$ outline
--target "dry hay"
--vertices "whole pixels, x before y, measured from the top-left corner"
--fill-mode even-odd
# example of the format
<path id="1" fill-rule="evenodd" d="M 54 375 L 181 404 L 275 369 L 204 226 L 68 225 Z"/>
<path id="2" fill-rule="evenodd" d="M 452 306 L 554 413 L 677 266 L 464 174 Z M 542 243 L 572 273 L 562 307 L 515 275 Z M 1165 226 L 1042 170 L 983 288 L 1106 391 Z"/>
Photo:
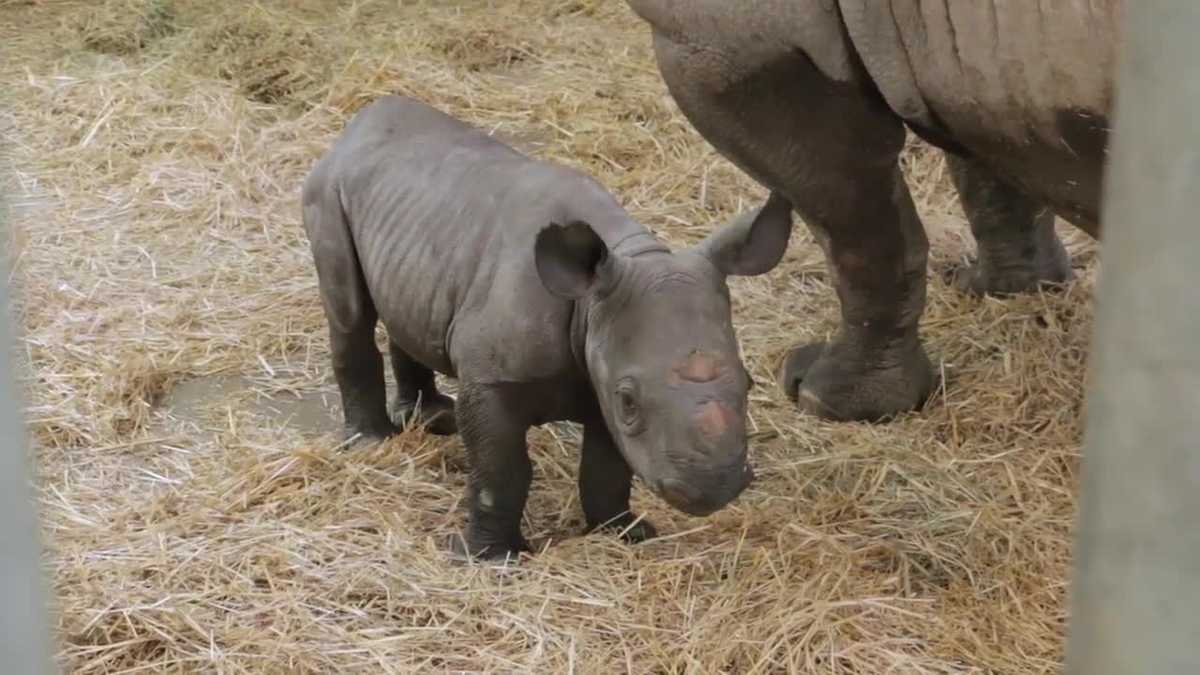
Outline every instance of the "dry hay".
<path id="1" fill-rule="evenodd" d="M 149 47 L 152 43 L 173 33 L 175 29 L 175 14 L 169 0 L 105 0 L 66 15 L 66 31 L 75 33 L 82 48 L 98 52 L 120 56 L 131 55 Z"/>
<path id="2" fill-rule="evenodd" d="M 737 325 L 758 388 L 753 393 L 754 457 L 761 479 L 738 503 L 707 519 L 689 519 L 637 490 L 635 502 L 668 536 L 631 548 L 603 536 L 582 537 L 575 490 L 576 430 L 563 424 L 531 433 L 537 476 L 525 528 L 546 549 L 514 570 L 451 565 L 439 548 L 462 524 L 462 445 L 412 432 L 374 449 L 346 452 L 326 437 L 304 432 L 334 423 L 324 324 L 298 216 L 298 185 L 350 112 L 382 93 L 409 93 L 492 130 L 533 152 L 582 167 L 618 193 L 633 213 L 673 242 L 690 242 L 762 197 L 762 191 L 710 150 L 673 106 L 655 70 L 645 29 L 620 2 L 559 0 L 435 3 L 312 0 L 254 5 L 122 0 L 107 2 L 3 2 L 4 131 L 13 206 L 10 239 L 31 434 L 35 442 L 49 567 L 60 611 L 61 660 L 71 671 L 366 672 L 424 670 L 614 672 L 1036 673 L 1057 671 L 1061 656 L 1092 280 L 1092 245 L 1072 237 L 1081 280 L 1065 292 L 1004 300 L 963 298 L 941 280 L 967 250 L 940 156 L 914 144 L 904 164 L 934 239 L 925 335 L 948 383 L 926 410 L 887 425 L 827 424 L 797 414 L 772 385 L 771 369 L 787 345 L 833 331 L 836 306 L 818 250 L 802 230 L 778 271 L 735 283 Z M 169 8 L 170 32 L 146 32 L 153 7 Z"/>
<path id="3" fill-rule="evenodd" d="M 322 37 L 292 16 L 254 4 L 247 6 L 232 3 L 215 6 L 212 10 L 217 16 L 208 16 L 190 36 L 190 43 L 175 47 L 184 57 L 195 60 L 190 65 L 194 71 L 236 83 L 239 91 L 250 100 L 266 104 L 292 104 L 302 101 L 329 81 L 330 74 L 328 68 L 334 55 Z"/>

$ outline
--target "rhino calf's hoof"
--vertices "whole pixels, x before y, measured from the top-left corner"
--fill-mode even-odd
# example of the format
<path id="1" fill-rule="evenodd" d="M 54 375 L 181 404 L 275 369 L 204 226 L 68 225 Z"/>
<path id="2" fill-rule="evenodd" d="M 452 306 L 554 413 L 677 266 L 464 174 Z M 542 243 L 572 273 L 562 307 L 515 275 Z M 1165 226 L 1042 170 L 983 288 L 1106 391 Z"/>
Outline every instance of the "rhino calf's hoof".
<path id="1" fill-rule="evenodd" d="M 464 535 L 452 535 L 449 548 L 452 554 L 469 560 L 480 561 L 509 561 L 516 563 L 522 553 L 531 553 L 532 549 L 526 540 L 522 537 L 514 541 L 491 541 L 473 536 L 469 532 Z"/>
<path id="2" fill-rule="evenodd" d="M 607 522 L 588 526 L 586 533 L 601 531 L 608 532 L 619 535 L 624 542 L 631 544 L 641 543 L 658 536 L 657 528 L 647 520 L 643 519 L 635 523 L 636 516 L 626 513 Z"/>
<path id="3" fill-rule="evenodd" d="M 380 423 L 367 426 L 347 427 L 343 433 L 343 437 L 349 447 L 361 447 L 382 442 L 400 433 L 400 429 L 389 423 Z"/>
<path id="4" fill-rule="evenodd" d="M 883 356 L 873 355 L 870 359 L 864 358 L 860 350 L 843 342 L 809 344 L 792 349 L 785 358 L 779 376 L 785 394 L 802 410 L 828 420 L 877 422 L 886 420 L 897 414 L 920 408 L 934 388 L 935 380 L 931 363 L 919 343 L 903 351 L 897 349 Z"/>

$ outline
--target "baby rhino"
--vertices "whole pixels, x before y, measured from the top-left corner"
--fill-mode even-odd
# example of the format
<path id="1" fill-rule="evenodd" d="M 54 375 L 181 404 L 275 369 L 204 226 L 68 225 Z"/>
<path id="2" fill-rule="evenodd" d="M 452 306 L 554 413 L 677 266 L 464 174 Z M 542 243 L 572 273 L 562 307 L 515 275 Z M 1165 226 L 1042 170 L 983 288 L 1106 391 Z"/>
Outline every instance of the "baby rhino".
<path id="1" fill-rule="evenodd" d="M 634 542 L 654 535 L 654 528 L 629 512 L 632 473 L 671 505 L 691 515 L 707 515 L 734 500 L 753 479 L 747 456 L 745 417 L 750 379 L 742 364 L 732 326 L 727 276 L 764 274 L 782 259 L 791 231 L 791 205 L 773 194 L 762 208 L 737 220 L 693 247 L 673 252 L 639 224 L 593 179 L 564 166 L 528 158 L 479 130 L 416 101 L 385 96 L 358 112 L 329 152 L 317 162 L 303 188 L 303 219 L 314 257 L 348 433 L 384 438 L 408 420 L 420 421 L 436 434 L 461 433 L 469 459 L 467 553 L 499 559 L 528 549 L 519 529 L 532 474 L 525 441 L 530 426 L 567 419 L 584 425 L 578 490 L 588 530 L 612 526 Z M 382 359 L 373 339 L 377 320 L 386 327 L 397 392 L 389 419 Z M 436 390 L 434 371 L 459 379 L 457 402 Z"/>

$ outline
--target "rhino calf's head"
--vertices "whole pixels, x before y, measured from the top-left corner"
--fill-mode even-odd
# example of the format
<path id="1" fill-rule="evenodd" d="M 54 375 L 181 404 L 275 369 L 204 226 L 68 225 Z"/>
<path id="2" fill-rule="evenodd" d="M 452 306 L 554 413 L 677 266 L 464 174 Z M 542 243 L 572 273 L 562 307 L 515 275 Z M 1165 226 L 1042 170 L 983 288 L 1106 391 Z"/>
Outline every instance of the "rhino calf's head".
<path id="1" fill-rule="evenodd" d="M 764 274 L 778 264 L 786 249 L 792 226 L 790 202 L 773 194 L 759 211 L 735 220 L 696 245 L 672 253 L 659 245 L 640 252 L 611 251 L 587 223 L 548 226 L 540 232 L 534 251 L 538 274 L 548 291 L 578 301 L 584 314 L 583 356 L 605 420 L 621 452 L 636 474 L 670 505 L 690 515 L 708 515 L 734 500 L 754 479 L 747 457 L 746 408 L 751 381 L 741 359 L 733 329 L 727 276 Z"/>

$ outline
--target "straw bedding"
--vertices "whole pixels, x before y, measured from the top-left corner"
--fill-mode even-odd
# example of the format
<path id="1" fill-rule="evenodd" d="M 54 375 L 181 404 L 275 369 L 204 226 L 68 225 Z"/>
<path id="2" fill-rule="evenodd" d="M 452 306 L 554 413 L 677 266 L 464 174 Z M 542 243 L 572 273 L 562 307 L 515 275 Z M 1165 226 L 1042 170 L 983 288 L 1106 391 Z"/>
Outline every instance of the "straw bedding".
<path id="1" fill-rule="evenodd" d="M 966 258 L 968 240 L 939 155 L 914 142 L 904 166 L 933 239 L 929 299 L 922 329 L 947 384 L 926 409 L 886 425 L 828 424 L 796 413 L 773 385 L 772 370 L 788 345 L 832 333 L 837 308 L 819 250 L 800 228 L 783 265 L 765 277 L 735 280 L 736 324 L 757 388 L 752 392 L 753 458 L 761 479 L 736 504 L 704 520 L 679 515 L 638 488 L 634 501 L 667 537 L 633 548 L 602 535 L 583 537 L 575 486 L 577 429 L 563 424 L 531 432 L 536 477 L 525 529 L 544 550 L 513 569 L 451 564 L 443 544 L 464 522 L 462 444 L 412 431 L 377 448 L 347 451 L 336 443 L 337 410 L 314 274 L 299 222 L 298 189 L 307 170 L 354 110 L 385 92 L 411 94 L 493 131 L 529 152 L 584 168 L 613 190 L 634 214 L 675 244 L 689 243 L 764 196 L 762 190 L 712 152 L 673 106 L 654 67 L 646 29 L 619 1 L 533 0 L 433 2 L 299 0 L 236 4 L 178 0 L 3 0 L 0 6 L 9 262 L 18 297 L 19 349 L 63 665 L 73 672 L 590 672 L 1037 673 L 1057 671 L 1061 660 L 1094 266 L 1093 244 L 1068 233 L 1080 278 L 1064 291 L 1003 300 L 966 298 L 948 287 L 943 276 Z"/>

